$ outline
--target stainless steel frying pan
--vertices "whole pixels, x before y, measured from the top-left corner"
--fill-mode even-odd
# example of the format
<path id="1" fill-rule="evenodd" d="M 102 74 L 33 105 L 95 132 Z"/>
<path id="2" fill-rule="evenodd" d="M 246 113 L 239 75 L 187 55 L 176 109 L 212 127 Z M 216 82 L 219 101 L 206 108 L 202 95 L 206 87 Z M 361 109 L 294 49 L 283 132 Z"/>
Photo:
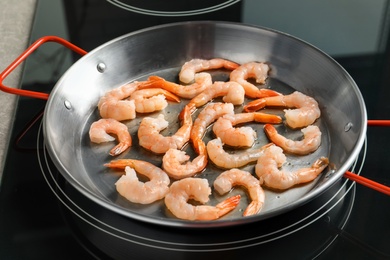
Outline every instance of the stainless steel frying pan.
<path id="1" fill-rule="evenodd" d="M 366 132 L 367 118 L 365 106 L 361 93 L 353 80 L 343 68 L 329 56 L 313 46 L 289 35 L 277 31 L 235 23 L 206 21 L 177 23 L 149 28 L 125 35 L 104 44 L 85 55 L 72 66 L 57 83 L 49 96 L 44 115 L 43 124 L 45 143 L 51 158 L 60 172 L 70 184 L 94 202 L 126 217 L 160 225 L 184 227 L 214 227 L 235 225 L 257 221 L 287 212 L 298 207 L 320 195 L 340 179 L 356 159 L 363 145 Z M 224 58 L 239 63 L 254 61 L 267 61 L 271 66 L 271 72 L 266 87 L 288 94 L 297 90 L 313 97 L 318 101 L 322 114 L 315 124 L 319 126 L 322 132 L 322 146 L 315 152 L 307 156 L 288 156 L 290 169 L 306 167 L 320 156 L 328 156 L 331 164 L 317 179 L 308 184 L 295 187 L 284 192 L 279 192 L 266 189 L 266 202 L 262 211 L 256 216 L 242 218 L 242 211 L 238 209 L 219 220 L 207 222 L 195 222 L 178 220 L 167 211 L 162 201 L 148 205 L 139 205 L 128 202 L 116 192 L 114 183 L 120 176 L 120 172 L 105 168 L 103 164 L 113 159 L 108 153 L 113 144 L 96 145 L 90 142 L 88 132 L 91 123 L 99 119 L 97 108 L 97 101 L 106 91 L 134 80 L 143 80 L 152 75 L 159 75 L 168 80 L 178 82 L 178 72 L 184 62 L 193 58 L 209 59 L 216 57 Z M 136 136 L 137 126 L 144 115 L 140 115 L 134 120 L 126 122 L 132 135 L 134 146 L 117 158 L 134 158 L 146 160 L 161 167 L 161 156 L 155 155 L 138 146 Z M 171 104 L 162 112 L 171 123 L 165 134 L 173 132 L 178 126 L 177 114 L 188 101 L 184 100 L 179 104 Z M 213 194 L 210 203 L 212 205 L 232 194 L 243 194 L 239 209 L 244 209 L 248 203 L 245 192 L 237 187 L 229 195 L 223 196 Z M 207 178 L 211 184 L 221 170 L 211 165 L 197 177 Z M 268 142 L 260 123 L 250 125 L 257 130 L 258 138 L 255 146 L 261 146 Z M 228 72 L 222 70 L 211 71 L 214 80 L 228 80 Z M 276 127 L 291 138 L 296 138 L 300 133 L 292 130 L 281 124 Z M 60 42 L 80 53 L 85 54 L 82 50 L 66 43 Z M 283 115 L 282 111 L 277 109 L 267 109 L 268 112 Z M 214 137 L 209 132 L 205 137 L 206 142 Z M 253 172 L 254 164 L 243 168 Z M 189 145 L 185 148 L 188 153 L 193 154 Z M 236 107 L 237 112 L 242 111 L 242 107 Z M 157 112 L 146 116 L 158 116 Z M 38 98 L 44 98 L 48 95 L 43 94 Z"/>

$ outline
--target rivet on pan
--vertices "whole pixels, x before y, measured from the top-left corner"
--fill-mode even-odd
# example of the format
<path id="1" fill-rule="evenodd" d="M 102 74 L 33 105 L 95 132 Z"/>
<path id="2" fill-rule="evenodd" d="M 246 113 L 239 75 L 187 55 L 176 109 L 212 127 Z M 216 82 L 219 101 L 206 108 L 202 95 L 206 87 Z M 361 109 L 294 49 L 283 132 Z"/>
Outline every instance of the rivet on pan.
<path id="1" fill-rule="evenodd" d="M 97 66 L 97 70 L 101 73 L 103 73 L 105 71 L 106 67 L 106 65 L 105 64 L 101 62 L 101 64 L 100 62 Z"/>
<path id="2" fill-rule="evenodd" d="M 352 128 L 353 124 L 350 122 L 346 124 L 344 128 L 344 131 L 347 132 Z"/>
<path id="3" fill-rule="evenodd" d="M 72 106 L 70 101 L 66 100 L 64 102 L 65 107 L 69 110 L 71 110 Z"/>

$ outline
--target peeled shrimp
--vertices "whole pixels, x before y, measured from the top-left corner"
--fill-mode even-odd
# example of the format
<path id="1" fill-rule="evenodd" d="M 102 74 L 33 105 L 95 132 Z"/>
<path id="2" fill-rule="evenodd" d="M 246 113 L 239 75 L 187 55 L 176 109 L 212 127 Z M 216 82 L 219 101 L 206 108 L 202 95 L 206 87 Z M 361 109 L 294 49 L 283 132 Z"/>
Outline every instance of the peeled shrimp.
<path id="1" fill-rule="evenodd" d="M 107 142 L 116 140 L 113 136 L 109 135 L 111 133 L 117 135 L 119 142 L 119 144 L 112 148 L 109 154 L 113 156 L 120 154 L 132 145 L 132 140 L 130 134 L 126 125 L 114 119 L 101 119 L 93 123 L 92 123 L 89 131 L 89 135 L 92 142 L 97 143 Z"/>
<path id="2" fill-rule="evenodd" d="M 245 92 L 242 86 L 236 82 L 223 82 L 219 81 L 214 83 L 206 89 L 201 93 L 195 97 L 186 105 L 190 107 L 191 113 L 198 107 L 202 106 L 213 99 L 217 97 L 223 96 L 223 101 L 228 103 L 232 103 L 234 105 L 241 105 L 244 101 L 245 96 Z"/>
<path id="3" fill-rule="evenodd" d="M 258 112 L 252 113 L 241 113 L 232 115 L 228 114 L 221 117 L 214 123 L 213 127 L 213 131 L 217 137 L 219 137 L 223 143 L 230 146 L 241 147 L 248 147 L 252 146 L 257 136 L 255 131 L 250 127 L 242 127 L 234 128 L 235 125 L 254 121 L 262 123 L 279 123 L 282 121 L 281 117 L 274 115 L 267 114 Z"/>
<path id="4" fill-rule="evenodd" d="M 211 192 L 207 179 L 193 178 L 186 178 L 175 182 L 170 186 L 168 194 L 165 197 L 165 204 L 172 214 L 181 219 L 192 220 L 215 220 L 225 215 L 237 207 L 240 200 L 240 195 L 231 197 L 217 204 L 216 206 L 202 205 L 195 206 L 189 203 L 188 200 L 193 199 L 203 204 L 208 203 Z"/>
<path id="5" fill-rule="evenodd" d="M 160 88 L 152 88 L 148 89 L 143 89 L 134 91 L 130 96 L 130 100 L 134 100 L 136 112 L 141 113 L 149 113 L 162 110 L 168 105 L 167 99 L 171 101 L 180 102 L 180 99 L 176 96 L 168 91 Z"/>
<path id="6" fill-rule="evenodd" d="M 131 83 L 123 85 L 119 87 L 109 91 L 102 97 L 100 99 L 98 103 L 98 107 L 100 114 L 102 118 L 112 118 L 121 121 L 125 120 L 134 119 L 136 115 L 135 102 L 131 100 L 127 100 L 128 97 L 141 86 L 147 86 L 153 82 L 151 81 L 142 81 L 140 82 L 136 81 Z"/>
<path id="7" fill-rule="evenodd" d="M 189 61 L 184 63 L 179 73 L 179 77 L 180 81 L 185 83 L 189 83 L 194 80 L 196 72 L 197 73 L 203 71 L 215 69 L 224 68 L 229 70 L 233 70 L 240 66 L 236 63 L 223 59 L 218 58 L 214 58 L 214 59 L 207 60 L 201 59 L 193 59 Z"/>
<path id="8" fill-rule="evenodd" d="M 155 87 L 162 88 L 175 94 L 180 97 L 189 99 L 193 98 L 205 90 L 208 86 L 212 85 L 212 76 L 208 73 L 203 72 L 201 73 L 197 73 L 194 78 L 195 82 L 189 85 L 182 85 L 171 82 L 157 76 L 150 76 L 148 80 L 154 81 L 151 87 Z"/>
<path id="9" fill-rule="evenodd" d="M 181 179 L 191 177 L 200 172 L 207 166 L 208 161 L 206 151 L 201 152 L 190 162 L 190 156 L 184 151 L 172 148 L 167 151 L 164 155 L 162 159 L 162 167 L 171 178 L 176 179 Z"/>
<path id="10" fill-rule="evenodd" d="M 293 172 L 284 171 L 280 169 L 286 161 L 286 157 L 283 153 L 283 150 L 279 147 L 275 145 L 271 145 L 265 149 L 260 156 L 255 167 L 255 171 L 260 180 L 260 184 L 263 184 L 271 188 L 283 190 L 287 189 L 295 185 L 309 182 L 313 180 L 326 168 L 329 163 L 328 159 L 324 157 L 319 158 L 318 160 L 314 162 L 312 166 L 308 168 L 303 168 Z"/>
<path id="11" fill-rule="evenodd" d="M 149 204 L 158 200 L 163 199 L 169 190 L 170 179 L 164 171 L 158 167 L 148 162 L 139 160 L 127 159 L 113 160 L 109 163 L 104 165 L 111 168 L 125 169 L 126 174 L 121 176 L 117 182 L 115 183 L 117 191 L 128 200 L 135 203 L 145 204 Z M 144 182 L 139 181 L 136 172 L 137 172 L 145 176 L 150 180 Z"/>
<path id="12" fill-rule="evenodd" d="M 230 80 L 237 82 L 244 87 L 246 95 L 251 98 L 258 98 L 274 96 L 280 95 L 278 92 L 268 89 L 263 88 L 259 89 L 259 88 L 246 80 L 249 78 L 255 78 L 256 82 L 260 84 L 264 84 L 268 76 L 269 66 L 265 63 L 254 62 L 251 62 L 243 64 L 231 72 L 230 76 Z"/>
<path id="13" fill-rule="evenodd" d="M 206 131 L 208 126 L 215 121 L 220 117 L 226 114 L 234 115 L 234 108 L 233 104 L 229 103 L 210 103 L 200 112 L 194 123 L 191 133 L 191 138 L 190 138 L 194 145 L 195 149 L 201 149 L 198 146 L 203 143 L 199 141 L 201 141 Z"/>
<path id="14" fill-rule="evenodd" d="M 274 106 L 287 107 L 291 108 L 294 107 L 297 109 L 284 109 L 285 114 L 286 122 L 290 127 L 295 128 L 305 127 L 314 123 L 316 119 L 320 117 L 321 113 L 317 101 L 313 98 L 303 94 L 300 92 L 296 91 L 291 94 L 287 95 L 283 95 L 272 97 L 267 97 L 252 101 L 247 104 L 243 109 L 248 112 L 252 112 L 268 106 Z"/>
<path id="15" fill-rule="evenodd" d="M 283 149 L 285 152 L 294 154 L 303 155 L 308 154 L 317 150 L 321 143 L 321 132 L 319 128 L 315 125 L 311 125 L 305 128 L 301 129 L 301 131 L 303 134 L 303 139 L 296 141 L 289 139 L 279 134 L 273 125 L 267 124 L 264 127 L 265 132 L 270 140 L 272 142 Z"/>
<path id="16" fill-rule="evenodd" d="M 182 125 L 174 135 L 170 136 L 164 136 L 159 133 L 164 129 L 167 128 L 169 123 L 164 119 L 164 115 L 160 114 L 157 118 L 147 117 L 143 118 L 140 124 L 138 131 L 139 145 L 155 153 L 159 154 L 163 154 L 171 148 L 177 149 L 181 149 L 183 145 L 189 141 L 191 131 L 192 127 L 192 118 L 189 112 L 187 107 L 184 108 L 185 111 L 184 116 L 182 121 Z"/>
<path id="17" fill-rule="evenodd" d="M 243 216 L 247 216 L 256 214 L 260 212 L 264 203 L 265 199 L 265 195 L 264 191 L 261 187 L 258 179 L 248 172 L 237 169 L 231 169 L 220 174 L 216 179 L 213 184 L 216 191 L 221 195 L 227 193 L 231 190 L 233 186 L 242 186 L 246 188 L 252 201 L 251 202 L 244 211 Z"/>
<path id="18" fill-rule="evenodd" d="M 255 162 L 261 154 L 264 147 L 242 151 L 239 151 L 235 153 L 229 153 L 224 150 L 223 144 L 219 138 L 211 140 L 207 143 L 206 149 L 207 147 L 207 153 L 210 160 L 217 166 L 221 168 L 227 169 L 238 168 L 246 165 L 252 162 Z"/>

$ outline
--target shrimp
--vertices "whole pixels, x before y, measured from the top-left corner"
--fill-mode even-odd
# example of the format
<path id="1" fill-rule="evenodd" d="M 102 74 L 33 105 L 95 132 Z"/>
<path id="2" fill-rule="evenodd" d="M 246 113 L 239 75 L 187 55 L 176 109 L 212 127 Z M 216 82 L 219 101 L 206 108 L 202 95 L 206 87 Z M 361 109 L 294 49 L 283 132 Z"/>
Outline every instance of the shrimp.
<path id="1" fill-rule="evenodd" d="M 136 112 L 141 113 L 149 113 L 162 110 L 168 105 L 167 99 L 171 101 L 180 102 L 180 99 L 176 96 L 168 91 L 160 88 L 151 88 L 149 89 L 143 89 L 134 91 L 130 96 L 130 100 L 134 100 L 135 108 Z"/>
<path id="2" fill-rule="evenodd" d="M 250 127 L 243 127 L 235 128 L 232 126 L 239 124 L 250 122 L 254 121 L 264 123 L 279 123 L 282 121 L 281 117 L 258 112 L 254 112 L 252 113 L 241 113 L 232 115 L 228 114 L 221 117 L 214 123 L 213 127 L 213 131 L 217 137 L 219 137 L 223 143 L 230 146 L 241 147 L 248 147 L 252 146 L 257 136 L 255 131 Z"/>
<path id="3" fill-rule="evenodd" d="M 309 182 L 313 180 L 326 168 L 329 163 L 329 159 L 325 157 L 321 157 L 313 163 L 311 167 L 305 168 L 300 169 L 293 172 L 284 171 L 279 169 L 286 161 L 286 157 L 283 153 L 283 150 L 279 147 L 273 144 L 265 149 L 264 149 L 262 153 L 258 159 L 255 169 L 256 175 L 259 177 L 260 183 L 265 185 L 271 188 L 283 190 L 287 189 L 295 185 Z"/>
<path id="4" fill-rule="evenodd" d="M 92 123 L 89 131 L 89 135 L 92 142 L 97 143 L 107 142 L 116 140 L 108 133 L 112 133 L 118 136 L 119 144 L 112 148 L 109 154 L 113 156 L 120 154 L 127 149 L 132 145 L 132 139 L 130 134 L 126 125 L 114 119 L 101 119 L 93 123 Z"/>
<path id="5" fill-rule="evenodd" d="M 116 183 L 115 183 L 117 191 L 128 200 L 135 203 L 145 204 L 149 204 L 158 200 L 163 199 L 169 190 L 170 179 L 164 171 L 158 167 L 148 162 L 139 160 L 129 159 L 118 159 L 104 165 L 108 167 L 120 169 L 125 169 L 126 174 L 120 177 Z M 149 180 L 145 182 L 139 181 L 136 172 L 147 177 Z"/>
<path id="6" fill-rule="evenodd" d="M 152 84 L 154 82 L 151 80 L 138 82 L 138 81 L 123 85 L 119 87 L 109 91 L 102 97 L 100 99 L 98 103 L 98 108 L 101 118 L 112 118 L 120 121 L 134 119 L 136 115 L 135 102 L 131 100 L 127 100 L 128 97 L 141 86 L 145 87 Z"/>
<path id="7" fill-rule="evenodd" d="M 299 128 L 307 126 L 313 124 L 317 118 L 319 118 L 321 114 L 317 101 L 313 98 L 309 96 L 303 94 L 300 92 L 296 91 L 291 94 L 287 95 L 283 95 L 272 97 L 267 97 L 256 100 L 250 102 L 244 107 L 244 111 L 251 112 L 258 110 L 267 106 L 275 106 L 286 107 L 290 108 L 295 107 L 296 109 L 284 109 L 285 114 L 286 122 L 290 127 L 295 128 Z"/>
<path id="8" fill-rule="evenodd" d="M 171 178 L 176 179 L 181 179 L 191 177 L 200 172 L 207 166 L 208 160 L 207 155 L 205 151 L 200 152 L 191 162 L 190 160 L 190 156 L 185 153 L 187 152 L 178 149 L 170 148 L 164 155 L 162 159 L 162 167 Z"/>
<path id="9" fill-rule="evenodd" d="M 193 127 L 191 131 L 191 135 L 190 139 L 196 146 L 201 144 L 199 141 L 203 138 L 208 126 L 220 117 L 226 114 L 234 115 L 234 108 L 233 104 L 229 103 L 210 103 L 201 111 L 196 119 L 195 119 Z"/>
<path id="10" fill-rule="evenodd" d="M 260 155 L 267 145 L 259 148 L 247 150 L 248 151 L 242 151 L 234 153 L 234 154 L 226 152 L 223 148 L 223 144 L 219 138 L 211 140 L 207 143 L 206 149 L 207 147 L 207 153 L 210 160 L 217 166 L 221 168 L 227 169 L 238 168 L 246 165 L 257 160 Z"/>
<path id="11" fill-rule="evenodd" d="M 231 103 L 234 105 L 239 105 L 243 104 L 245 96 L 245 92 L 242 86 L 235 82 L 224 82 L 218 81 L 213 84 L 201 93 L 195 97 L 186 105 L 190 107 L 192 113 L 198 107 L 202 106 L 214 98 L 218 97 L 223 96 L 223 101 L 227 103 Z"/>
<path id="12" fill-rule="evenodd" d="M 153 83 L 150 87 L 156 87 L 164 89 L 173 93 L 180 97 L 188 99 L 192 99 L 193 98 L 202 92 L 213 83 L 211 75 L 208 73 L 203 72 L 201 73 L 197 73 L 194 78 L 195 82 L 189 85 L 182 85 L 171 82 L 157 76 L 150 76 L 149 78 Z"/>
<path id="13" fill-rule="evenodd" d="M 267 78 L 269 70 L 269 66 L 265 63 L 254 62 L 251 62 L 243 64 L 231 72 L 230 76 L 230 80 L 238 83 L 244 87 L 246 96 L 253 98 L 258 98 L 274 96 L 281 95 L 277 92 L 269 89 L 263 89 L 265 88 L 259 89 L 259 88 L 246 80 L 249 78 L 256 78 L 256 83 L 263 84 Z"/>
<path id="14" fill-rule="evenodd" d="M 286 138 L 278 133 L 274 126 L 267 123 L 264 127 L 265 132 L 270 140 L 272 142 L 283 149 L 285 152 L 294 154 L 303 155 L 308 154 L 317 150 L 321 143 L 321 132 L 319 128 L 315 125 L 311 125 L 305 128 L 301 129 L 301 131 L 303 134 L 303 140 L 294 141 Z"/>
<path id="15" fill-rule="evenodd" d="M 163 154 L 171 148 L 177 149 L 181 149 L 183 145 L 189 141 L 191 131 L 192 127 L 192 118 L 189 112 L 187 106 L 183 109 L 185 110 L 182 125 L 174 135 L 170 136 L 164 136 L 159 133 L 164 129 L 167 128 L 169 123 L 164 119 L 164 115 L 160 114 L 157 118 L 147 117 L 143 118 L 140 124 L 138 131 L 139 145 L 155 153 L 159 154 Z"/>
<path id="16" fill-rule="evenodd" d="M 237 207 L 240 200 L 240 195 L 233 196 L 219 203 L 215 206 L 205 205 L 201 205 L 195 206 L 189 203 L 188 200 L 193 199 L 203 204 L 207 203 L 209 201 L 209 197 L 211 193 L 211 189 L 207 180 L 208 179 L 194 178 L 187 178 L 175 182 L 170 186 L 168 194 L 165 197 L 165 204 L 172 214 L 181 219 L 190 220 L 199 220 L 204 221 L 217 219 L 225 215 Z"/>
<path id="17" fill-rule="evenodd" d="M 185 83 L 189 83 L 194 80 L 195 74 L 198 72 L 215 69 L 224 68 L 229 70 L 233 70 L 237 68 L 239 64 L 223 59 L 218 58 L 214 58 L 214 59 L 207 60 L 201 59 L 193 59 L 189 61 L 184 63 L 179 73 L 179 77 L 180 81 Z"/>
<path id="18" fill-rule="evenodd" d="M 244 186 L 248 192 L 250 197 L 252 201 L 251 202 L 244 211 L 243 216 L 247 216 L 256 214 L 260 212 L 264 203 L 265 199 L 265 195 L 264 191 L 260 185 L 259 180 L 252 175 L 248 172 L 237 169 L 231 169 L 220 174 L 216 179 L 213 184 L 215 190 L 221 195 L 226 193 L 230 191 L 233 186 Z"/>

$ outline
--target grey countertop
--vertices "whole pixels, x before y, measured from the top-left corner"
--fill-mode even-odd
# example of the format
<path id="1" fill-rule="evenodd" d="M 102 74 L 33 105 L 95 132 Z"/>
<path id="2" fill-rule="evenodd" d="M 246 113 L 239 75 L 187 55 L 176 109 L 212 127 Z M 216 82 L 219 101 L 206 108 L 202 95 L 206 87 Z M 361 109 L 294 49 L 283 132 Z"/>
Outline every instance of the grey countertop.
<path id="1" fill-rule="evenodd" d="M 16 58 L 26 49 L 29 44 L 30 36 L 37 4 L 37 0 L 25 0 L 21 1 L 11 0 L 0 0 L 0 35 L 0 70 L 1 72 Z M 12 128 L 15 110 L 15 105 L 18 97 L 17 96 L 0 91 L 0 102 L 1 106 L 0 113 L 0 182 L 2 174 L 11 132 Z M 3 84 L 12 87 L 19 88 L 21 83 L 23 68 L 19 67 L 14 71 L 4 80 Z"/>

